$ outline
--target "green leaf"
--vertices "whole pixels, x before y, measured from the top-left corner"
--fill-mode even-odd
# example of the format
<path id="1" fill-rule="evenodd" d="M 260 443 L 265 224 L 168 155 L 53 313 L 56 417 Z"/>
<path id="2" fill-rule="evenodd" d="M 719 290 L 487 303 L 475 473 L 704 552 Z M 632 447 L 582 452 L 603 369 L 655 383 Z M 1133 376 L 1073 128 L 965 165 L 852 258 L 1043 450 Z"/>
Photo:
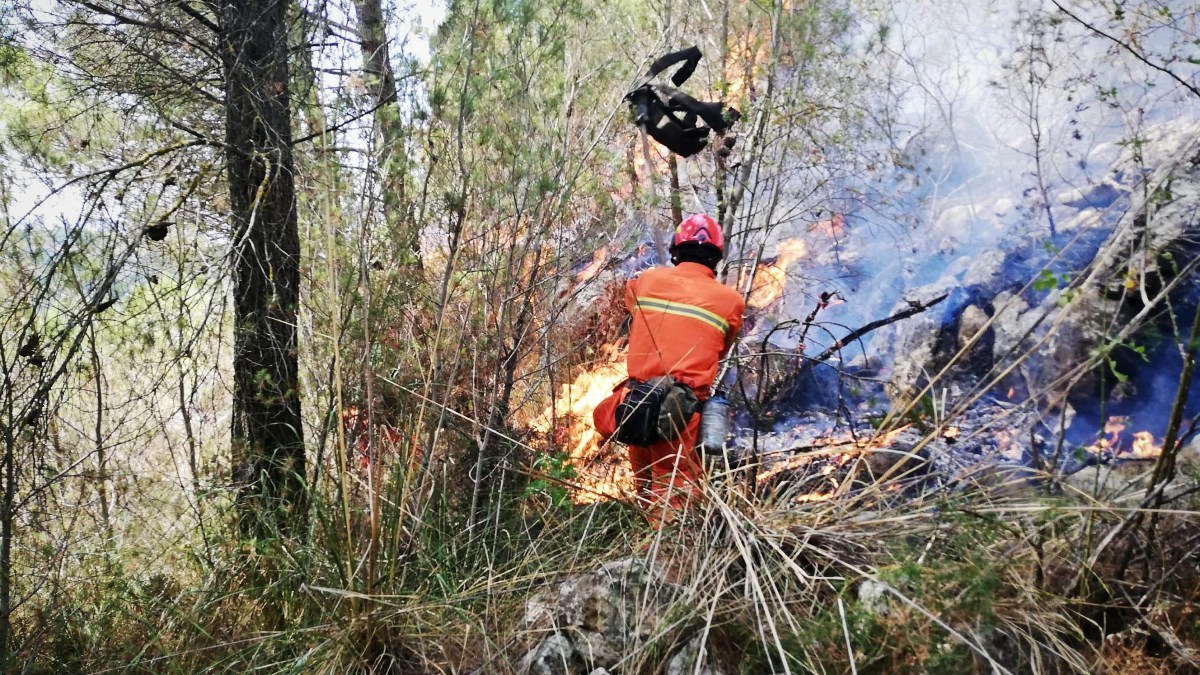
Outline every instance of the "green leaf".
<path id="1" fill-rule="evenodd" d="M 1033 287 L 1035 291 L 1043 292 L 1055 289 L 1059 287 L 1059 277 L 1047 269 L 1042 269 L 1038 277 L 1034 282 Z"/>

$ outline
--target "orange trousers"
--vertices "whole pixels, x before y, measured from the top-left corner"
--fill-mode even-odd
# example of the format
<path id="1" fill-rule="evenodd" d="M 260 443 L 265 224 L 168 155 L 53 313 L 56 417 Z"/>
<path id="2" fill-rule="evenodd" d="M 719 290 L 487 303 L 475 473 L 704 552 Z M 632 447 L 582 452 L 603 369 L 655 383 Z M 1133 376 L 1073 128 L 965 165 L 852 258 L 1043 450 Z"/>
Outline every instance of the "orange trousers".
<path id="1" fill-rule="evenodd" d="M 660 441 L 649 446 L 628 446 L 628 453 L 639 503 L 644 509 L 651 524 L 658 529 L 665 522 L 671 522 L 681 510 L 698 498 L 704 470 L 696 445 L 699 427 L 700 415 L 696 414 L 692 418 L 681 437 L 673 441 Z"/>

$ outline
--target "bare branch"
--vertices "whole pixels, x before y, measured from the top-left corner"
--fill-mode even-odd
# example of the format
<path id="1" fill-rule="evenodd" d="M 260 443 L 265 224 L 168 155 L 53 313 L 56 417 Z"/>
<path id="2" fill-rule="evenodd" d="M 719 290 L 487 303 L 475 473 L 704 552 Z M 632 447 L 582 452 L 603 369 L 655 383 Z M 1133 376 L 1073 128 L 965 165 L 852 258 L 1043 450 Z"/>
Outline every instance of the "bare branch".
<path id="1" fill-rule="evenodd" d="M 1068 10 L 1056 0 L 1051 1 L 1059 10 L 1090 31 L 1107 39 L 1122 48 L 1144 64 L 1169 76 L 1196 96 L 1200 98 L 1200 88 L 1188 82 L 1171 70 L 1162 65 L 1154 63 L 1127 43 L 1120 40 L 1101 29 L 1095 26 Z"/>
<path id="2" fill-rule="evenodd" d="M 816 357 L 806 362 L 806 364 L 820 363 L 829 359 L 847 344 L 856 341 L 865 335 L 879 328 L 915 315 L 921 313 L 943 301 L 948 297 L 949 293 L 945 293 L 926 302 L 909 301 L 909 307 L 888 317 L 871 322 L 853 331 L 837 341 L 833 345 Z"/>

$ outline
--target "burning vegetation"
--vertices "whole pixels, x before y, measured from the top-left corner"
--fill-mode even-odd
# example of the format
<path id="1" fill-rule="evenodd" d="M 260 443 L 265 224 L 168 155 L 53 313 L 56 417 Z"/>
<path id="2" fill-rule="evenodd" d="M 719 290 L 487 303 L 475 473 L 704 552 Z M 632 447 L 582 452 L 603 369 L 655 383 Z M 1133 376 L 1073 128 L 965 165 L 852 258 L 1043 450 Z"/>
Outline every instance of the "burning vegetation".
<path id="1" fill-rule="evenodd" d="M 580 504 L 591 503 L 604 498 L 621 498 L 630 494 L 632 486 L 629 468 L 618 444 L 602 442 L 592 423 L 592 411 L 626 379 L 624 360 L 620 343 L 609 343 L 601 346 L 594 361 L 586 366 L 574 379 L 561 386 L 551 406 L 531 424 L 534 429 L 551 437 L 556 446 L 565 452 L 576 475 L 576 485 L 573 491 L 573 499 Z"/>
<path id="2" fill-rule="evenodd" d="M 770 306 L 782 297 L 787 287 L 788 269 L 797 261 L 808 255 L 808 244 L 802 239 L 797 238 L 780 242 L 775 249 L 775 257 L 771 260 L 760 264 L 755 271 L 747 306 L 751 309 L 761 309 Z"/>
<path id="3" fill-rule="evenodd" d="M 1120 460 L 1154 460 L 1162 453 L 1162 447 L 1155 443 L 1154 435 L 1149 431 L 1143 430 L 1132 433 L 1127 443 L 1123 435 L 1130 421 L 1123 417 L 1113 416 L 1108 418 L 1104 426 L 1104 437 L 1084 449 L 1103 459 L 1110 457 Z"/>

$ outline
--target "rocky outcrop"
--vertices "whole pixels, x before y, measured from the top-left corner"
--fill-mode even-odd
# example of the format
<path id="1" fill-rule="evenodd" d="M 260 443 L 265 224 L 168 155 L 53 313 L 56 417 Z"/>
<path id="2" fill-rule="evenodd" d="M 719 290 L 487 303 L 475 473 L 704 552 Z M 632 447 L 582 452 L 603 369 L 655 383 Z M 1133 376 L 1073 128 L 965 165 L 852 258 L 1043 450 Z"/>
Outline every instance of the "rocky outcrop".
<path id="1" fill-rule="evenodd" d="M 1018 400 L 1037 395 L 1047 409 L 1063 402 L 1068 386 L 1087 387 L 1093 372 L 1078 369 L 1115 337 L 1149 326 L 1156 313 L 1143 311 L 1195 256 L 1200 206 L 1200 141 L 1181 132 L 1158 140 L 1161 144 L 1179 146 L 1174 159 L 1145 176 L 1145 184 L 1128 179 L 1124 185 L 1112 182 L 1060 196 L 1060 204 L 1080 208 L 1074 217 L 1060 223 L 1060 237 L 1040 250 L 1036 242 L 1016 237 L 1004 249 L 957 261 L 938 282 L 909 293 L 914 299 L 952 293 L 942 305 L 880 333 L 874 344 L 890 347 L 894 357 L 889 383 L 893 399 L 908 400 L 945 369 L 938 386 L 954 393 L 997 366 L 993 374 L 1006 371 L 995 387 Z M 1197 298 L 1176 296 L 1172 302 L 1193 306 Z"/>
<path id="2" fill-rule="evenodd" d="M 607 563 L 593 571 L 569 578 L 552 588 L 538 593 L 527 601 L 520 628 L 535 640 L 518 662 L 518 672 L 524 675 L 592 675 L 629 672 L 630 663 L 639 651 L 663 636 L 665 614 L 672 608 L 680 608 L 681 588 L 666 581 L 660 568 L 643 560 L 630 558 Z M 720 671 L 709 663 L 702 635 L 697 634 L 667 658 L 665 665 L 667 673 L 702 673 L 708 675 L 720 675 Z"/>

